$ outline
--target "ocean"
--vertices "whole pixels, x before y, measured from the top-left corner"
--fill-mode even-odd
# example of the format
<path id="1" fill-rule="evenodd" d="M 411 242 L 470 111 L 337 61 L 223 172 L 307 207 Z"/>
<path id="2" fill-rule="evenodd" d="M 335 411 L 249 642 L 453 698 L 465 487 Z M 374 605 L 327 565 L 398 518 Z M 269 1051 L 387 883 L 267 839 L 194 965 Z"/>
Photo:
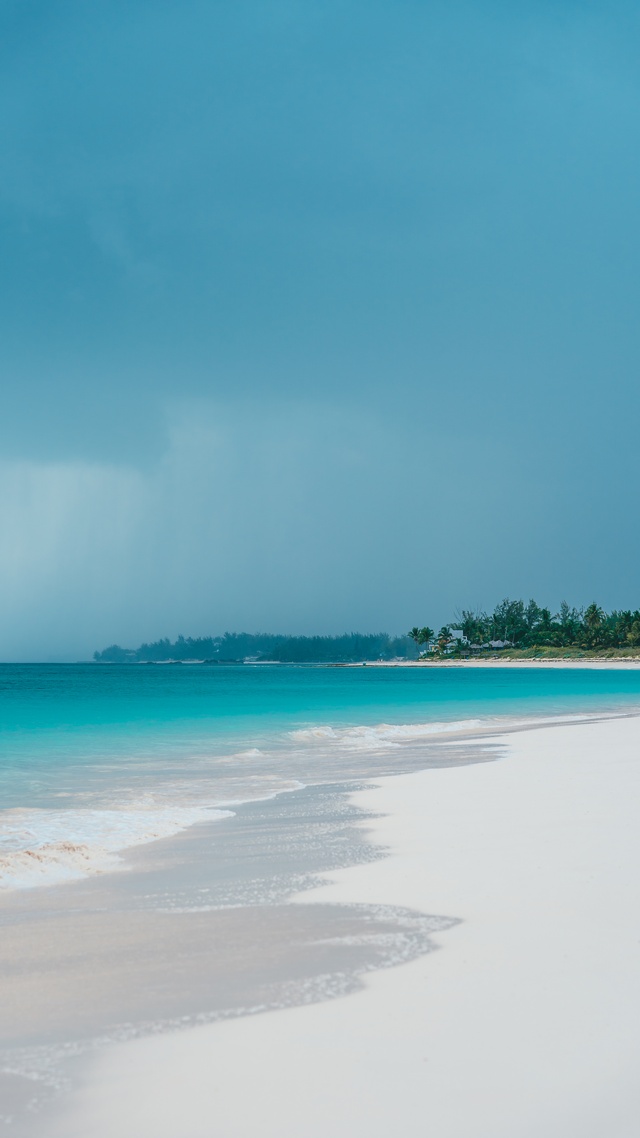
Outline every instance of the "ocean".
<path id="1" fill-rule="evenodd" d="M 265 799 L 306 786 L 404 771 L 452 758 L 456 740 L 546 718 L 615 714 L 640 710 L 640 671 L 524 668 L 464 669 L 258 665 L 31 665 L 0 665 L 0 887 L 14 889 L 51 884 L 118 867 L 123 850 L 178 833 L 198 822 L 223 821 L 241 803 Z"/>

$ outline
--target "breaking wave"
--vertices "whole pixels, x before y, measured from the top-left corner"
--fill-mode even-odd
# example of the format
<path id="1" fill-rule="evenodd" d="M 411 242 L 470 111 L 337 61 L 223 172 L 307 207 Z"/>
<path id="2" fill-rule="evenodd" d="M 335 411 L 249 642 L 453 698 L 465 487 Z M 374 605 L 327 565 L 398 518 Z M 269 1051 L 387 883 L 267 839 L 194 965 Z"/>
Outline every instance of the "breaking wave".
<path id="1" fill-rule="evenodd" d="M 198 806 L 167 806 L 150 808 L 49 810 L 45 809 L 17 809 L 4 812 L 0 824 L 0 889 L 20 889 L 68 882 L 92 875 L 124 868 L 124 862 L 119 855 L 127 849 L 171 836 L 197 823 L 231 816 L 232 811 Z"/>
<path id="2" fill-rule="evenodd" d="M 343 749 L 363 751 L 391 749 L 428 739 L 439 734 L 474 730 L 482 726 L 485 721 L 478 719 L 395 725 L 391 724 L 367 725 L 338 728 L 326 725 L 294 730 L 289 733 L 289 737 L 297 743 L 335 746 Z"/>

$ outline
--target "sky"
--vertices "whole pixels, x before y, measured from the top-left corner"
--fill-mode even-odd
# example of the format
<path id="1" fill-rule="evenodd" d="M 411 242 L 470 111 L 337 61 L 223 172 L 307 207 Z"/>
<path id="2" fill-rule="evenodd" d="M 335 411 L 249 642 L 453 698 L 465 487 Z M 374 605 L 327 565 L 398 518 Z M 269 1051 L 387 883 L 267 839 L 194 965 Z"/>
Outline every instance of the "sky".
<path id="1" fill-rule="evenodd" d="M 462 607 L 491 607 L 504 596 L 639 607 L 640 239 L 640 8 L 631 2 L 392 0 L 4 0 L 0 25 L 0 660 L 75 660 L 109 644 L 237 630 L 306 633 L 405 630 L 418 622 L 437 627 Z"/>

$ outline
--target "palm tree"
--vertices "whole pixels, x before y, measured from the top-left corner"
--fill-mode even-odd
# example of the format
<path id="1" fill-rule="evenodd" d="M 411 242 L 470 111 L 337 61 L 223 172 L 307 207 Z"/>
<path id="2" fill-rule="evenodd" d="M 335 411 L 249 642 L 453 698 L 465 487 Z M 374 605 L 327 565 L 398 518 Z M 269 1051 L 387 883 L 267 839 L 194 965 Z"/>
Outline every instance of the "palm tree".
<path id="1" fill-rule="evenodd" d="M 420 628 L 415 626 L 410 631 L 408 635 L 415 643 L 418 648 L 423 647 L 426 649 L 433 638 L 434 634 L 433 630 L 427 626 Z"/>
<path id="2" fill-rule="evenodd" d="M 449 626 L 443 626 L 439 632 L 437 638 L 437 649 L 440 655 L 444 654 L 452 639 L 451 634 L 451 630 Z"/>
<path id="3" fill-rule="evenodd" d="M 587 647 L 592 649 L 602 645 L 606 642 L 605 612 L 594 602 L 585 609 L 583 620 L 584 636 Z"/>
<path id="4" fill-rule="evenodd" d="M 631 646 L 640 646 L 640 620 L 634 620 L 626 635 L 626 639 Z"/>

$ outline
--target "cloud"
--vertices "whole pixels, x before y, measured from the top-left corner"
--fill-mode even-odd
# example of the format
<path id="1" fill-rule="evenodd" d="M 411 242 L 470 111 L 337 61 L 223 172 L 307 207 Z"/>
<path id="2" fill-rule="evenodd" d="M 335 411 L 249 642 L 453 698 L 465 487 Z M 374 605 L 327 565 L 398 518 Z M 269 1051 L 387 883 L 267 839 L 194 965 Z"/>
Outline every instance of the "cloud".
<path id="1" fill-rule="evenodd" d="M 5 461 L 0 466 L 0 659 L 80 659 L 114 641 L 129 646 L 164 635 L 220 633 L 229 630 L 293 632 L 400 631 L 416 622 L 443 623 L 456 607 L 491 603 L 517 591 L 557 605 L 565 594 L 574 603 L 588 603 L 596 594 L 606 606 L 637 603 L 629 592 L 637 545 L 632 535 L 623 554 L 619 540 L 639 478 L 635 454 L 620 454 L 613 470 L 610 457 L 578 456 L 563 449 L 523 450 L 518 439 L 478 435 L 473 420 L 429 428 L 420 418 L 409 424 L 405 410 L 370 408 L 347 400 L 174 400 L 166 409 L 166 447 L 159 460 L 142 469 L 118 463 Z M 602 469 L 625 489 L 614 503 L 608 495 Z M 555 438 L 562 440 L 563 424 L 557 424 Z"/>
<path id="2" fill-rule="evenodd" d="M 439 623 L 456 604 L 495 603 L 505 592 L 635 605 L 637 424 L 638 156 L 630 145 L 640 115 L 637 11 L 623 0 L 600 10 L 575 0 L 553 4 L 369 2 L 150 0 L 10 4 L 0 52 L 1 180 L 0 498 L 0 656 L 81 656 L 108 642 L 233 628 L 323 632 Z"/>
<path id="3" fill-rule="evenodd" d="M 267 614 L 277 627 L 334 627 L 336 609 L 345 618 L 344 561 L 374 555 L 382 537 L 374 515 L 384 504 L 384 487 L 376 507 L 363 501 L 363 488 L 374 479 L 386 444 L 383 427 L 351 408 L 351 415 L 322 404 L 174 404 L 169 413 L 169 443 L 161 460 L 145 471 L 122 465 L 52 462 L 5 462 L 0 465 L 0 593 L 5 599 L 0 630 L 3 657 L 83 657 L 112 638 L 132 640 L 187 628 L 259 627 Z"/>
<path id="4" fill-rule="evenodd" d="M 127 576 L 139 526 L 148 506 L 148 488 L 136 470 L 82 463 L 4 462 L 0 466 L 0 591 L 1 595 L 0 654 L 5 658 L 58 657 L 85 651 L 93 622 L 103 627 L 131 586 Z"/>

